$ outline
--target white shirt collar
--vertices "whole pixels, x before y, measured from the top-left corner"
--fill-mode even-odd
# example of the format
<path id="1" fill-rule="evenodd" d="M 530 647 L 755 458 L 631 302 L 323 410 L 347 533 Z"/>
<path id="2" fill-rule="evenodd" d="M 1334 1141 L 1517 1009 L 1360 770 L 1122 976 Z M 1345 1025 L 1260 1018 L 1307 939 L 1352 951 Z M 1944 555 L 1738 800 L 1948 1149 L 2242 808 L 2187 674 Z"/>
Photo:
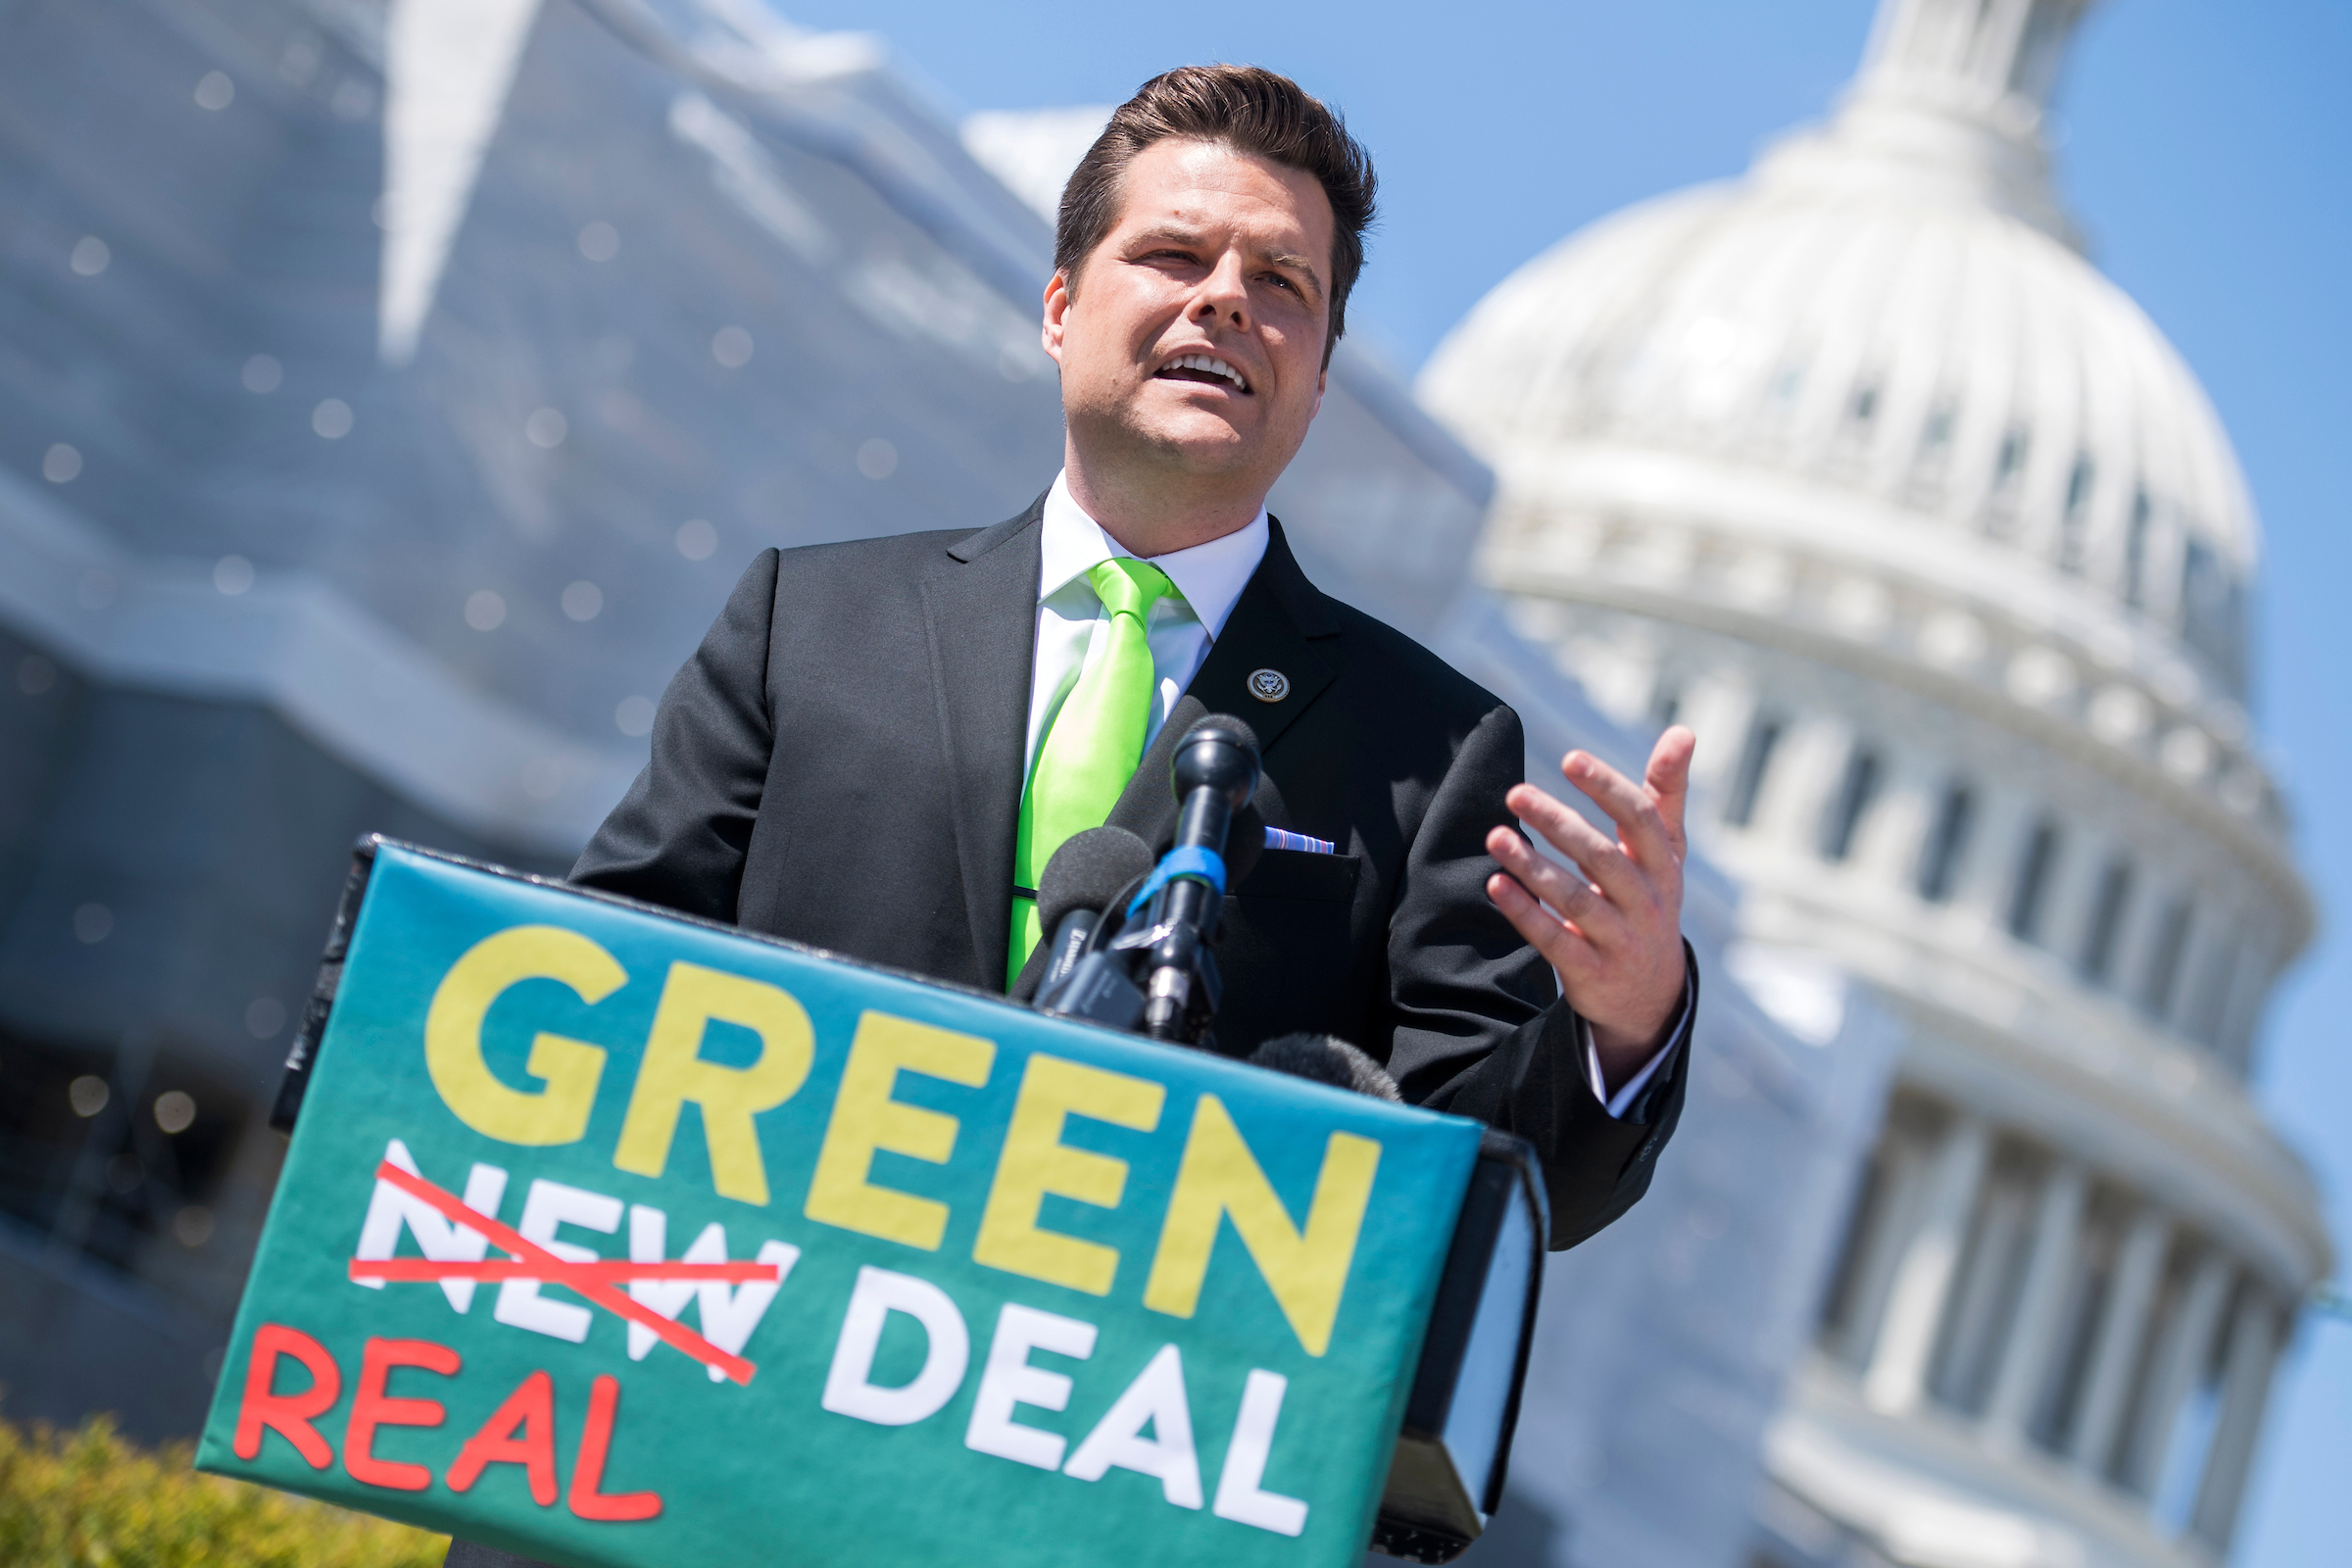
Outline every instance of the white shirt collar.
<path id="1" fill-rule="evenodd" d="M 1268 514 L 1262 507 L 1249 524 L 1230 535 L 1150 559 L 1166 573 L 1211 639 L 1218 636 L 1245 587 L 1262 560 L 1270 535 Z M 1044 503 L 1039 598 L 1042 602 L 1108 558 L 1134 555 L 1102 528 L 1069 494 L 1065 473 L 1057 475 Z"/>

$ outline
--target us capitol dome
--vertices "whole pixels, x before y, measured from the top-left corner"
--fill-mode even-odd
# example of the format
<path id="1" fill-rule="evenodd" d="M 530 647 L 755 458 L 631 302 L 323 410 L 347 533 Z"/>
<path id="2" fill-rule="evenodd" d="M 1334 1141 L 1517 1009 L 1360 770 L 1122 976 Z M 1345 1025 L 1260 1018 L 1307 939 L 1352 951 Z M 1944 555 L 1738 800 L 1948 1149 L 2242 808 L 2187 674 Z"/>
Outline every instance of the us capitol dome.
<path id="1" fill-rule="evenodd" d="M 1773 145 L 1744 177 L 1643 202 L 1561 242 L 1494 289 L 1442 346 L 1421 382 L 1422 401 L 1495 467 L 1499 486 L 1480 569 L 1512 619 L 1618 719 L 1653 730 L 1679 718 L 1701 736 L 1692 831 L 1745 886 L 1740 971 L 1799 1034 L 1835 1035 L 1838 985 L 1858 985 L 1900 1022 L 1899 1063 L 1817 1327 L 1769 1432 L 1758 1560 L 1794 1566 L 1886 1560 L 1928 1568 L 2080 1568 L 2209 1564 L 2227 1556 L 2274 1373 L 2302 1297 L 2332 1263 L 2312 1180 L 2257 1110 L 2246 1082 L 2268 992 L 2313 932 L 2314 906 L 2292 861 L 2287 814 L 2245 710 L 2258 522 L 2227 435 L 2193 374 L 2145 315 L 2093 266 L 2052 184 L 2046 107 L 2084 0 L 1885 0 L 1861 74 L 1829 122 Z"/>

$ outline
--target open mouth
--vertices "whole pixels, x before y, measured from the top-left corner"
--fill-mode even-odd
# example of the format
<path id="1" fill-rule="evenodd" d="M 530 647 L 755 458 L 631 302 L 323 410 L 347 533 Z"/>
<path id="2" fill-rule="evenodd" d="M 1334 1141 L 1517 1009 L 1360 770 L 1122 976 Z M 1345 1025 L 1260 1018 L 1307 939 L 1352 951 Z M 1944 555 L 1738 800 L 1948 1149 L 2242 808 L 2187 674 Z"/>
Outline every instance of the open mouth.
<path id="1" fill-rule="evenodd" d="M 1155 372 L 1154 378 L 1192 381 L 1229 387 L 1246 395 L 1251 391 L 1247 378 L 1225 361 L 1209 355 L 1193 354 L 1180 357 Z"/>

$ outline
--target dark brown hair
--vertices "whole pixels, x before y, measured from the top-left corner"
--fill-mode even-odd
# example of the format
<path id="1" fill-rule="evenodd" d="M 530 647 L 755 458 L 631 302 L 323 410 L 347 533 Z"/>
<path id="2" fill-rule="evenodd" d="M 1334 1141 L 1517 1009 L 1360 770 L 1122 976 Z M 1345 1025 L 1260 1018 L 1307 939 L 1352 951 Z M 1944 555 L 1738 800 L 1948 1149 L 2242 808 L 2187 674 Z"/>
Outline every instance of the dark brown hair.
<path id="1" fill-rule="evenodd" d="M 1363 265 L 1365 232 L 1375 218 L 1376 176 L 1368 154 L 1348 132 L 1340 115 L 1282 75 L 1253 66 L 1181 67 L 1151 79 L 1116 112 L 1065 184 L 1058 211 L 1054 262 L 1074 291 L 1079 268 L 1111 230 L 1120 213 L 1126 168 L 1148 147 L 1166 138 L 1209 141 L 1310 174 L 1318 181 L 1333 211 L 1334 230 L 1325 365 L 1344 331 L 1346 302 Z"/>

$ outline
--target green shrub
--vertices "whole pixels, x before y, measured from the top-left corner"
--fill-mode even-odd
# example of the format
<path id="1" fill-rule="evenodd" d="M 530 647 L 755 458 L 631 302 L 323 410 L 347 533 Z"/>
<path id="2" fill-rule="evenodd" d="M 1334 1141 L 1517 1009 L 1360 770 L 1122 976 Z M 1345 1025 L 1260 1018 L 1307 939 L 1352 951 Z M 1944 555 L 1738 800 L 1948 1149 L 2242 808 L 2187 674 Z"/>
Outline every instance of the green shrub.
<path id="1" fill-rule="evenodd" d="M 255 1486 L 195 1473 L 191 1467 L 192 1446 L 181 1444 L 148 1451 L 121 1438 L 103 1415 L 71 1433 L 20 1428 L 0 1418 L 0 1562 L 11 1568 L 439 1568 L 448 1539 Z"/>

